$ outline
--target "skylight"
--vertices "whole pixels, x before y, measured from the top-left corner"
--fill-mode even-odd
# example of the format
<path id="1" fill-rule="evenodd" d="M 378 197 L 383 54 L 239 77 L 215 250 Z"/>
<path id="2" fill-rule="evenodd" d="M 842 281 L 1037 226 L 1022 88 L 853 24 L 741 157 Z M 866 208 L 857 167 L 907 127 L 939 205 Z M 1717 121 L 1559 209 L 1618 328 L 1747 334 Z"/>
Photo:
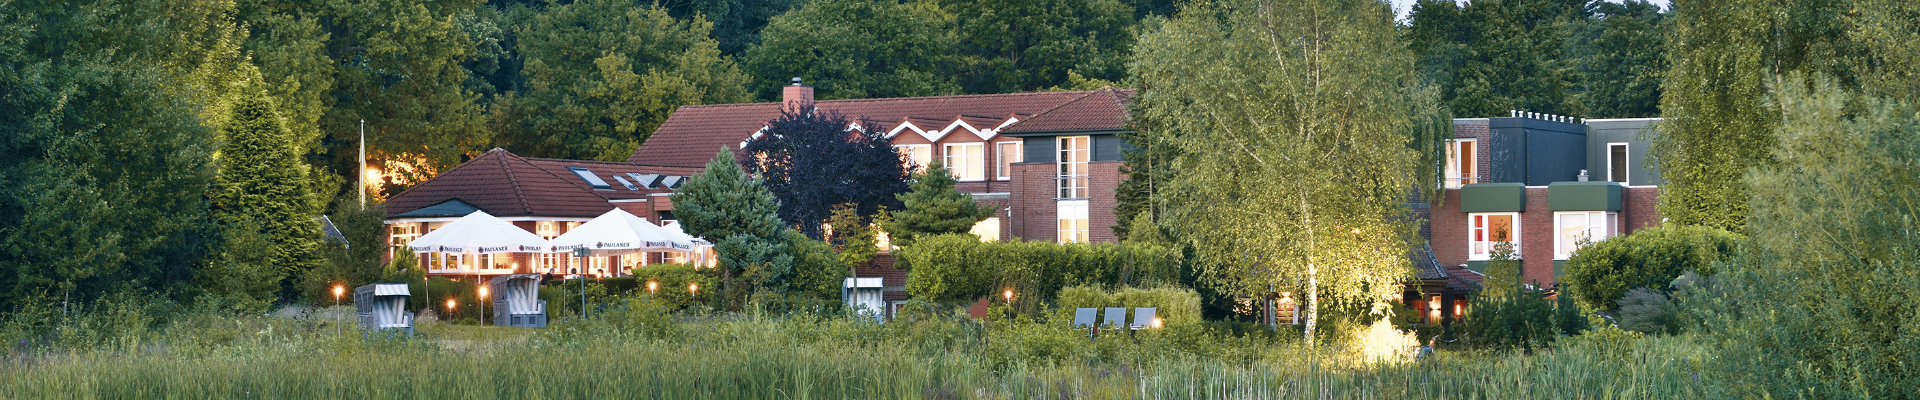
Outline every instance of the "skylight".
<path id="1" fill-rule="evenodd" d="M 611 190 L 611 186 L 605 181 L 587 169 L 582 167 L 567 167 L 569 169 L 588 183 L 595 189 L 604 190 Z"/>
<path id="2" fill-rule="evenodd" d="M 616 181 L 617 181 L 628 190 L 639 190 L 636 186 L 621 176 L 615 175 L 614 177 Z"/>

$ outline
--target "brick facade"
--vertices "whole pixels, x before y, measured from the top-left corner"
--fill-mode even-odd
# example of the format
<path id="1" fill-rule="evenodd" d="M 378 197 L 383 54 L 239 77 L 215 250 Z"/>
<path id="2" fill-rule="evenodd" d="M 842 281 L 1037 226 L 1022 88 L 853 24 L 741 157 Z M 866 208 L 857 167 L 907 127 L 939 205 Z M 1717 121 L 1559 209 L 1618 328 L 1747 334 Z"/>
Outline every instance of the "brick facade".
<path id="1" fill-rule="evenodd" d="M 1659 187 L 1629 187 L 1623 191 L 1623 209 L 1622 217 L 1623 232 L 1635 231 L 1659 225 L 1660 219 L 1657 210 L 1657 196 L 1659 191 Z"/>
<path id="2" fill-rule="evenodd" d="M 1491 170 L 1490 141 L 1490 126 L 1486 124 L 1454 124 L 1455 138 L 1462 139 L 1470 138 L 1476 140 L 1473 151 L 1476 176 L 1479 183 L 1487 183 Z"/>
<path id="3" fill-rule="evenodd" d="M 1010 192 L 1009 205 L 1012 209 L 1012 216 L 1006 221 L 1011 233 L 1007 238 L 1018 238 L 1030 241 L 1056 241 L 1058 227 L 1055 197 L 1057 189 L 1054 178 L 1057 173 L 1052 163 L 1021 163 L 1014 165 L 1015 176 L 1013 178 L 1014 186 Z"/>
<path id="4" fill-rule="evenodd" d="M 1548 189 L 1544 187 L 1527 187 L 1525 209 L 1520 214 L 1520 248 L 1524 280 L 1531 282 L 1536 281 L 1549 287 L 1557 281 L 1554 276 L 1554 213 L 1548 208 Z M 1460 210 L 1460 190 L 1451 189 L 1443 191 L 1443 202 L 1433 208 L 1429 221 L 1430 231 L 1428 236 L 1436 258 L 1442 266 L 1468 265 L 1468 215 Z M 1620 235 L 1659 225 L 1659 217 L 1655 210 L 1658 187 L 1636 187 L 1623 191 Z"/>
<path id="5" fill-rule="evenodd" d="M 1089 241 L 1097 243 L 1116 243 L 1120 240 L 1115 235 L 1113 228 L 1118 221 L 1114 212 L 1117 202 L 1116 191 L 1119 184 L 1127 178 L 1121 171 L 1122 161 L 1097 161 L 1089 163 L 1089 187 L 1090 191 L 1089 206 Z"/>

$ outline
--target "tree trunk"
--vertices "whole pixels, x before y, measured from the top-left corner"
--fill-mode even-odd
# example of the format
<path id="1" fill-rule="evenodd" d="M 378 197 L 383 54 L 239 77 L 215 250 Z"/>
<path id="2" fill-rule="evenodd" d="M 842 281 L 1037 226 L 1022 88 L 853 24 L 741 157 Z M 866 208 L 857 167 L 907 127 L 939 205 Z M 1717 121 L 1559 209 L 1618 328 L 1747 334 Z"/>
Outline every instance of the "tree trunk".
<path id="1" fill-rule="evenodd" d="M 1314 337 L 1316 326 L 1318 305 L 1317 286 L 1317 267 L 1312 263 L 1308 263 L 1308 277 L 1306 299 L 1308 305 L 1305 332 L 1305 340 L 1310 348 L 1314 346 Z"/>

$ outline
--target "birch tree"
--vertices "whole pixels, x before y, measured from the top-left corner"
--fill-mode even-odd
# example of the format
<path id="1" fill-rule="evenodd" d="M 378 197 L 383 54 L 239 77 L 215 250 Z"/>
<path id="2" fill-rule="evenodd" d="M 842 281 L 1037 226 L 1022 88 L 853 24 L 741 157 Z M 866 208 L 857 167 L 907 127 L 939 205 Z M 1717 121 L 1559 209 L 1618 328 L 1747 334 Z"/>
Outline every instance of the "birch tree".
<path id="1" fill-rule="evenodd" d="M 1406 253 L 1416 226 L 1406 206 L 1418 189 L 1431 190 L 1437 142 L 1447 123 L 1438 112 L 1436 92 L 1418 82 L 1411 53 L 1395 31 L 1392 11 L 1385 2 L 1365 0 L 1271 0 L 1198 3 L 1142 37 L 1132 68 L 1142 87 L 1135 115 L 1142 129 L 1179 149 L 1162 193 L 1168 206 L 1167 222 L 1176 236 L 1194 244 L 1208 282 L 1243 295 L 1300 290 L 1307 304 L 1306 336 L 1311 344 L 1321 301 L 1371 301 L 1400 292 L 1403 280 L 1412 276 Z"/>

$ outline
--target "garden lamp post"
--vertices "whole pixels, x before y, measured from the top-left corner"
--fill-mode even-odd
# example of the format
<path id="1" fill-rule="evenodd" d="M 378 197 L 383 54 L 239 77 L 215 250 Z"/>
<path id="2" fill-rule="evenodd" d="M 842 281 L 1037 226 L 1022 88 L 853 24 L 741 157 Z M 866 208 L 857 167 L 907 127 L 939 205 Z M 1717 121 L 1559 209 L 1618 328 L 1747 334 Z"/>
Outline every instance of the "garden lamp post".
<path id="1" fill-rule="evenodd" d="M 446 306 L 448 313 L 448 319 L 450 323 L 453 319 L 456 302 L 454 298 L 449 298 L 446 302 Z"/>
<path id="2" fill-rule="evenodd" d="M 698 286 L 697 282 L 693 282 L 689 284 L 689 292 L 691 297 L 697 297 L 697 292 Z"/>
<path id="3" fill-rule="evenodd" d="M 344 292 L 344 288 L 343 285 L 336 283 L 332 289 L 333 294 L 336 300 L 336 312 L 340 304 L 341 298 Z M 339 328 L 336 328 L 336 332 L 338 332 Z"/>
<path id="4" fill-rule="evenodd" d="M 1003 292 L 1003 297 L 1006 301 L 1008 317 L 1010 320 L 1014 316 L 1016 312 L 1013 308 L 1012 299 L 1014 296 L 1014 291 L 1010 288 L 1006 288 Z"/>
<path id="5" fill-rule="evenodd" d="M 488 304 L 488 286 L 479 286 L 478 288 L 479 300 L 483 309 L 480 317 L 483 323 L 483 327 L 486 323 L 486 307 Z"/>
<path id="6" fill-rule="evenodd" d="M 656 281 L 649 281 L 647 285 L 650 294 L 657 294 L 658 282 Z"/>

